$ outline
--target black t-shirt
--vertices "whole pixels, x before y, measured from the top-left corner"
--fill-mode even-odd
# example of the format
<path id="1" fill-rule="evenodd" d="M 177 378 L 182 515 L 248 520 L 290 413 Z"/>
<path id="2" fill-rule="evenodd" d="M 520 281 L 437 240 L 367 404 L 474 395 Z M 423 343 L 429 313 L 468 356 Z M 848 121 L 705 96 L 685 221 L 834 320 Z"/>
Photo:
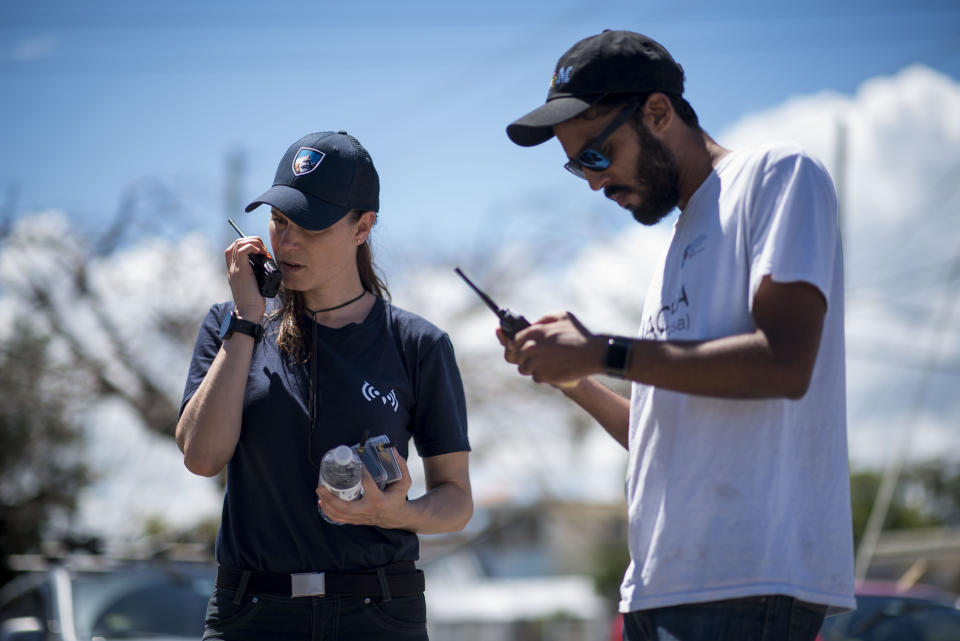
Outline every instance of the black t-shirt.
<path id="1" fill-rule="evenodd" d="M 297 363 L 279 349 L 275 342 L 279 318 L 268 322 L 263 339 L 255 346 L 245 393 L 240 437 L 227 469 L 227 484 L 216 548 L 217 561 L 225 567 L 273 572 L 346 571 L 378 567 L 402 560 L 417 560 L 419 551 L 417 535 L 409 531 L 327 523 L 318 512 L 316 493 L 321 456 L 336 445 L 358 443 L 366 429 L 371 437 L 385 433 L 405 459 L 411 436 L 422 458 L 469 449 L 463 387 L 449 336 L 428 321 L 378 298 L 365 320 L 335 329 L 317 324 L 317 421 L 311 433 L 309 426 L 310 362 Z M 194 350 L 180 412 L 198 388 L 220 348 L 220 321 L 233 310 L 232 302 L 213 305 L 203 323 Z M 300 329 L 310 337 L 315 325 L 305 316 Z"/>

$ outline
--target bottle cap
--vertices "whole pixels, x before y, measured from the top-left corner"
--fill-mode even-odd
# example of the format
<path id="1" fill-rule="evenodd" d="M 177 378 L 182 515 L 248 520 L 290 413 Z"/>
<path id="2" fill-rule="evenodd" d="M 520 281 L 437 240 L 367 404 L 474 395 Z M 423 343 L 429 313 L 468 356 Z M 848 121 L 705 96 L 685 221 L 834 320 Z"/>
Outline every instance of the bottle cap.
<path id="1" fill-rule="evenodd" d="M 342 466 L 350 464 L 353 460 L 353 452 L 347 445 L 340 445 L 333 450 L 332 454 L 332 458 L 335 463 Z"/>

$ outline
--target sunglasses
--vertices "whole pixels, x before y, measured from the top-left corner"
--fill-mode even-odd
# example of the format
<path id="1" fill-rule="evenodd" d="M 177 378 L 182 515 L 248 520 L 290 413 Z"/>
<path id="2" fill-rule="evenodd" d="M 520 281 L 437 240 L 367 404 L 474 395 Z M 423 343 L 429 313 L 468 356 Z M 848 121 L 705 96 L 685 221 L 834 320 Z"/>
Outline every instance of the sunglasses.
<path id="1" fill-rule="evenodd" d="M 586 179 L 585 170 L 600 171 L 607 169 L 612 162 L 599 148 L 607 137 L 608 137 L 625 122 L 629 119 L 636 110 L 640 103 L 634 102 L 623 109 L 618 116 L 611 121 L 603 131 L 564 165 L 565 169 L 582 179 Z"/>

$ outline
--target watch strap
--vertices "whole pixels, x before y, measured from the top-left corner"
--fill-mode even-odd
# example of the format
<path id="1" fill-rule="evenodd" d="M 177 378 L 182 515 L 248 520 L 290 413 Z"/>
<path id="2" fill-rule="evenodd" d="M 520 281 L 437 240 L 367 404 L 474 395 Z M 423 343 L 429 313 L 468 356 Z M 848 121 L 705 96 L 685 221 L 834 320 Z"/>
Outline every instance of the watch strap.
<path id="1" fill-rule="evenodd" d="M 248 335 L 254 338 L 255 342 L 259 342 L 262 338 L 264 330 L 261 324 L 238 318 L 234 313 L 233 331 L 236 332 Z"/>
<path id="2" fill-rule="evenodd" d="M 234 333 L 238 332 L 253 337 L 255 342 L 259 342 L 263 336 L 264 330 L 260 324 L 239 318 L 234 309 L 224 320 L 221 326 L 220 338 L 223 340 L 229 339 Z"/>

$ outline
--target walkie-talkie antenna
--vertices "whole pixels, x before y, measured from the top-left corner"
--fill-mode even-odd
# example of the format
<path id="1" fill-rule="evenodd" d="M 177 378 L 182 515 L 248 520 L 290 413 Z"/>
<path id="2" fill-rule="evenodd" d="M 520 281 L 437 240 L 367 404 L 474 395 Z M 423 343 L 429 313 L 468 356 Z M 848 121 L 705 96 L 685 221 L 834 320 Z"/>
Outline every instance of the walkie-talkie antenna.
<path id="1" fill-rule="evenodd" d="M 233 220 L 228 218 L 229 223 L 242 239 L 245 235 L 244 234 Z"/>
<path id="2" fill-rule="evenodd" d="M 496 303 L 485 293 L 481 290 L 461 271 L 459 267 L 455 267 L 455 272 L 470 286 L 495 314 L 501 317 L 502 311 Z"/>
<path id="3" fill-rule="evenodd" d="M 508 338 L 513 339 L 517 332 L 525 328 L 530 326 L 529 321 L 524 317 L 508 309 L 498 307 L 489 296 L 481 290 L 456 266 L 455 270 L 458 275 L 470 286 L 495 314 L 499 318 L 501 329 Z"/>

